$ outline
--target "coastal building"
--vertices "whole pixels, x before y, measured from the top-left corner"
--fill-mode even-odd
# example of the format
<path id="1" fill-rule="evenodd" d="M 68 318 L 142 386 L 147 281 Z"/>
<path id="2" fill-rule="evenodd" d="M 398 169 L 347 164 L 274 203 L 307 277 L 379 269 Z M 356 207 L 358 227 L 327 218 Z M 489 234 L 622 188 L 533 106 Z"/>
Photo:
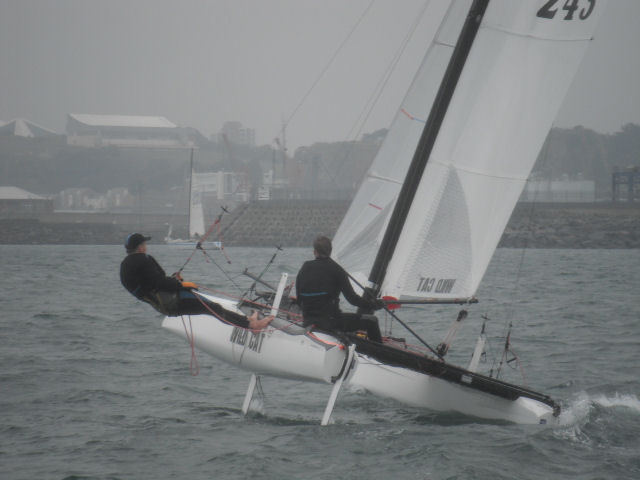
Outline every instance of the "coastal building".
<path id="1" fill-rule="evenodd" d="M 0 218 L 6 219 L 9 218 L 33 218 L 52 213 L 53 211 L 53 200 L 39 195 L 34 194 L 18 187 L 12 186 L 2 186 L 0 189 Z"/>
<path id="2" fill-rule="evenodd" d="M 612 201 L 617 202 L 623 201 L 632 202 L 640 201 L 640 167 L 632 167 L 621 171 L 617 170 L 612 173 Z"/>
<path id="3" fill-rule="evenodd" d="M 67 118 L 66 132 L 68 145 L 80 146 L 96 148 L 107 146 L 113 146 L 133 148 L 181 148 L 192 147 L 201 135 L 196 129 L 179 127 L 164 117 L 160 116 L 103 115 L 99 114 L 69 114 Z"/>
<path id="4" fill-rule="evenodd" d="M 116 187 L 107 191 L 106 194 L 97 193 L 92 188 L 69 188 L 62 191 L 55 197 L 55 208 L 59 211 L 117 211 L 123 209 L 131 209 L 135 204 L 135 199 L 128 189 L 123 187 Z"/>
<path id="5" fill-rule="evenodd" d="M 29 138 L 38 138 L 58 135 L 57 133 L 51 130 L 36 124 L 26 119 L 19 118 L 6 122 L 0 121 L 0 136 L 8 135 L 9 136 L 15 136 Z"/>

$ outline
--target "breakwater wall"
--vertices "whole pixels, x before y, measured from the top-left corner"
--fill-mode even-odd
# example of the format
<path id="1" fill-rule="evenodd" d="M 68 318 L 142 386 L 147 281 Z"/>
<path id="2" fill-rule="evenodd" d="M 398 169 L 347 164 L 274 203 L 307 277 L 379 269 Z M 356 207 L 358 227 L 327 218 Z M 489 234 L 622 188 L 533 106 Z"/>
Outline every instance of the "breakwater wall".
<path id="1" fill-rule="evenodd" d="M 500 242 L 500 247 L 528 248 L 640 248 L 640 204 L 524 204 L 520 203 L 515 210 Z M 270 202 L 258 202 L 240 206 L 223 218 L 219 232 L 226 246 L 268 246 L 309 247 L 317 235 L 322 234 L 332 237 L 349 205 L 343 201 L 276 201 Z M 135 215 L 135 223 L 129 220 L 110 217 L 108 222 L 71 221 L 68 215 L 58 217 L 54 214 L 45 219 L 0 219 L 0 244 L 122 244 L 126 235 L 132 231 L 140 231 L 153 236 L 152 243 L 161 243 L 166 233 L 165 222 L 150 217 L 147 222 L 144 215 Z M 217 239 L 217 231 L 212 234 L 212 239 Z"/>
<path id="2" fill-rule="evenodd" d="M 502 247 L 525 248 L 571 248 L 575 249 L 588 248 L 640 248 L 640 204 L 613 203 L 601 204 L 533 204 L 519 203 L 514 211 L 499 244 Z"/>
<path id="3" fill-rule="evenodd" d="M 240 246 L 270 246 L 277 245 L 309 247 L 318 235 L 333 236 L 347 210 L 349 204 L 345 201 L 323 201 L 300 200 L 290 201 L 257 202 L 237 208 L 231 215 L 223 217 L 221 231 L 222 238 L 225 244 Z"/>

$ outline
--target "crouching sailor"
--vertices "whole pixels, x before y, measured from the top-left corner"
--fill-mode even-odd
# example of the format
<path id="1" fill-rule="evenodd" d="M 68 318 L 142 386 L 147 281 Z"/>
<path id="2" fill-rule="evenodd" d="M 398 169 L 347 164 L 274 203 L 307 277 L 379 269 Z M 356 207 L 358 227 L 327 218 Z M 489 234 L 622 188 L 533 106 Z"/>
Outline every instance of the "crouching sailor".
<path id="1" fill-rule="evenodd" d="M 127 255 L 121 263 L 120 268 L 120 277 L 122 285 L 136 298 L 149 304 L 158 311 L 166 315 L 171 316 L 206 314 L 213 314 L 240 327 L 256 330 L 262 329 L 270 323 L 273 317 L 258 318 L 258 313 L 254 312 L 250 318 L 226 310 L 216 303 L 208 302 L 194 294 L 192 290 L 197 290 L 197 285 L 192 282 L 185 282 L 179 273 L 168 276 L 159 264 L 152 256 L 147 254 L 147 241 L 152 238 L 138 233 L 133 233 L 127 237 L 125 244 Z"/>
<path id="2" fill-rule="evenodd" d="M 382 342 L 381 334 L 376 316 L 347 313 L 343 313 L 339 307 L 339 299 L 341 292 L 350 304 L 369 310 L 377 310 L 384 307 L 384 303 L 379 300 L 362 297 L 356 294 L 352 287 L 345 270 L 338 264 L 330 258 L 332 248 L 331 239 L 320 235 L 314 242 L 314 255 L 315 259 L 305 262 L 298 273 L 296 280 L 297 301 L 301 305 L 303 313 L 303 321 L 305 326 L 314 325 L 322 330 L 333 331 L 352 332 L 358 330 L 366 330 L 369 339 L 376 342 Z"/>

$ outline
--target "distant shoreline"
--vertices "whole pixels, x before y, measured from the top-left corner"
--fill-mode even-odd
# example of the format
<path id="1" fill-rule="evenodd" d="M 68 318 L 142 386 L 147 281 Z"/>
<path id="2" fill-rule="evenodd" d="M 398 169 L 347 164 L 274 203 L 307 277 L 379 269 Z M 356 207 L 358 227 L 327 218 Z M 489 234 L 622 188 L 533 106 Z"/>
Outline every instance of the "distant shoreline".
<path id="1" fill-rule="evenodd" d="M 617 203 L 585 204 L 521 204 L 517 206 L 499 243 L 499 247 L 514 248 L 601 248 L 629 249 L 640 248 L 640 204 Z M 333 236 L 348 206 L 347 202 L 329 201 L 282 202 L 258 202 L 242 206 L 223 219 L 221 232 L 225 246 L 271 246 L 277 244 L 290 247 L 308 246 L 317 233 Z M 78 244 L 121 244 L 126 235 L 132 231 L 141 231 L 154 237 L 151 243 L 161 244 L 166 234 L 166 219 L 151 215 L 111 215 L 107 217 L 98 214 L 58 215 L 54 213 L 44 218 L 20 219 L 0 219 L 0 244 Z"/>

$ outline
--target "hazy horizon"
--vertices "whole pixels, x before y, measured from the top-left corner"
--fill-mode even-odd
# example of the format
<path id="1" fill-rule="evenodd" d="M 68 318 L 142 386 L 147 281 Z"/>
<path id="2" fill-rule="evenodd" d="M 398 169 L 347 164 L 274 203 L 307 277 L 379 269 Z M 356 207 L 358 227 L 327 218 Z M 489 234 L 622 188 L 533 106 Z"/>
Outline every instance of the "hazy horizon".
<path id="1" fill-rule="evenodd" d="M 446 0 L 407 0 L 400 4 L 385 0 L 327 0 L 320 3 L 289 0 L 252 1 L 248 0 L 187 1 L 141 0 L 131 3 L 120 0 L 98 0 L 20 1 L 0 0 L 0 84 L 0 121 L 24 118 L 63 134 L 68 113 L 160 115 L 179 125 L 197 128 L 207 137 L 219 131 L 225 121 L 239 121 L 256 131 L 256 144 L 271 144 L 285 120 L 291 120 L 286 131 L 289 149 L 322 141 L 349 140 L 388 126 L 424 54 Z M 609 3 L 590 49 L 554 125 L 565 128 L 581 125 L 601 133 L 613 133 L 628 123 L 640 123 L 640 97 L 635 91 L 640 69 L 640 57 L 630 49 L 640 38 L 632 20 L 640 16 L 640 1 L 618 0 Z M 414 21 L 426 5 L 426 12 L 366 124 L 357 121 Z"/>

